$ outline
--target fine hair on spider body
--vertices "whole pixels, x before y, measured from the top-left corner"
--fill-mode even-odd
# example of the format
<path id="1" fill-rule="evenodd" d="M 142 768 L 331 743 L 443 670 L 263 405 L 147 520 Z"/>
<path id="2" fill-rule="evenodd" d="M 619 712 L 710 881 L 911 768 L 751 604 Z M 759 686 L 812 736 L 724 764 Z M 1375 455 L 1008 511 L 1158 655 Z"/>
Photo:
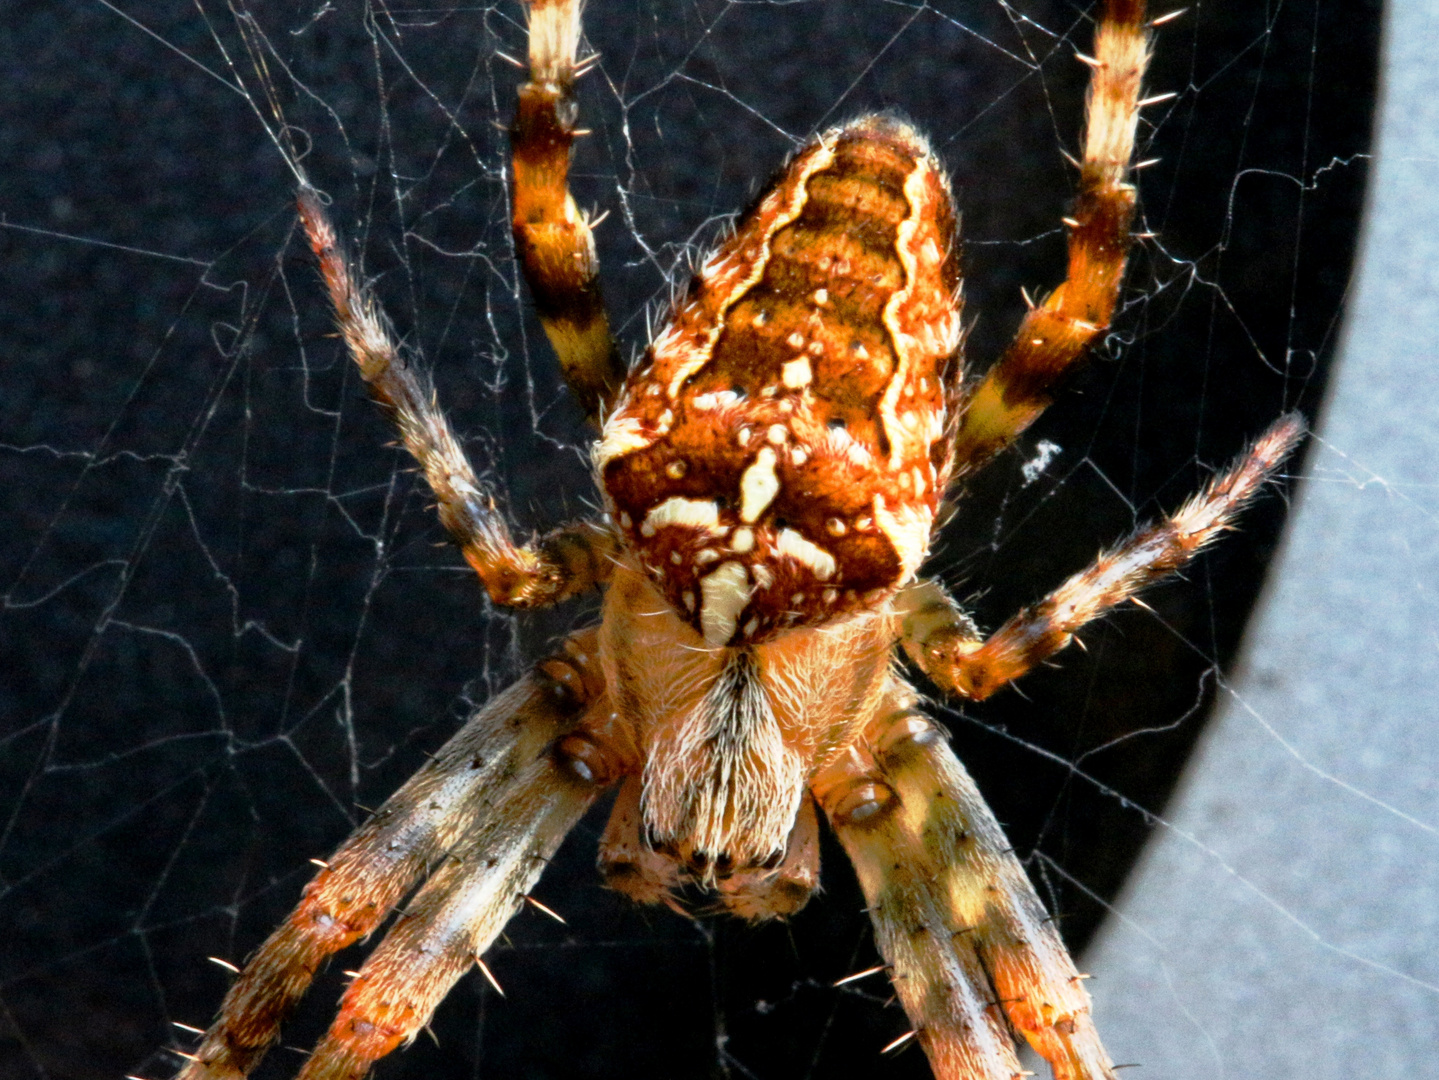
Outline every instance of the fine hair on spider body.
<path id="1" fill-rule="evenodd" d="M 521 544 L 465 456 L 424 376 L 403 355 L 371 290 L 357 277 L 319 195 L 296 165 L 300 222 L 323 279 L 345 349 L 426 477 L 442 523 L 496 604 L 533 609 L 603 588 L 602 617 L 484 707 L 323 864 L 292 914 L 248 960 L 181 1078 L 232 1080 L 252 1071 L 325 958 L 379 928 L 406 896 L 405 909 L 350 983 L 331 1028 L 300 1070 L 305 1080 L 360 1080 L 376 1060 L 415 1037 L 457 979 L 483 957 L 568 831 L 603 791 L 618 788 L 597 861 L 606 884 L 637 901 L 681 909 L 684 890 L 703 889 L 722 910 L 752 921 L 790 915 L 818 888 L 820 815 L 838 837 L 860 880 L 887 972 L 940 1080 L 1008 1080 L 1022 1072 L 1012 1035 L 1021 1035 L 1061 1078 L 1113 1078 L 1079 973 L 1001 829 L 895 659 L 897 646 L 938 689 L 965 701 L 987 698 L 1068 645 L 1083 626 L 1190 562 L 1275 475 L 1304 432 L 1295 415 L 1282 417 L 1174 514 L 1142 527 L 986 637 L 939 581 L 922 575 L 938 523 L 969 477 L 1016 439 L 1050 403 L 1056 383 L 1109 329 L 1123 280 L 1137 196 L 1129 178 L 1150 41 L 1143 0 L 1104 0 L 1091 57 L 1088 109 L 1064 282 L 1028 312 L 1006 352 L 980 375 L 963 357 L 958 217 L 947 177 L 924 136 L 889 113 L 858 117 L 803 145 L 708 257 L 632 370 L 626 370 L 605 315 L 591 225 L 567 188 L 571 146 L 578 131 L 574 81 L 583 73 L 579 0 L 530 0 L 528 72 L 512 127 L 514 244 L 538 314 L 575 400 L 600 429 L 591 457 L 605 512 Z"/>

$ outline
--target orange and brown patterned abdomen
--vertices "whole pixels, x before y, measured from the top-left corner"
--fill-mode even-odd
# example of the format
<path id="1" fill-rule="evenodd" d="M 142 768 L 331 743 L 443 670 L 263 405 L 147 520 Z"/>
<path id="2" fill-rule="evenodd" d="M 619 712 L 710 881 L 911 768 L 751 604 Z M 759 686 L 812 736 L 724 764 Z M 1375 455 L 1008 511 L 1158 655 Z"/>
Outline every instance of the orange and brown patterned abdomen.
<path id="1" fill-rule="evenodd" d="M 616 521 L 673 606 L 713 646 L 760 641 L 776 632 L 872 607 L 913 576 L 924 556 L 949 467 L 948 426 L 959 373 L 960 318 L 956 223 L 947 182 L 922 137 L 897 119 L 871 116 L 826 134 L 797 155 L 707 263 L 629 381 L 596 451 L 596 464 Z"/>

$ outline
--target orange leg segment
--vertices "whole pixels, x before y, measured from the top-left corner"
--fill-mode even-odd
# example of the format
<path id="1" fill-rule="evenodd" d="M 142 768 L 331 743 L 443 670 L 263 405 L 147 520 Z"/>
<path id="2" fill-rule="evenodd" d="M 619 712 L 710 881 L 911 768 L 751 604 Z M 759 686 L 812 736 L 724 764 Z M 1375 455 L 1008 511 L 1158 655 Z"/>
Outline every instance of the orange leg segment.
<path id="1" fill-rule="evenodd" d="M 445 864 L 428 881 L 353 980 L 330 1031 L 311 1054 L 299 1080 L 362 1080 L 376 1060 L 412 1039 L 461 975 L 470 968 L 523 904 L 523 899 L 560 843 L 592 801 L 599 788 L 545 755 L 524 764 L 496 800 L 495 813 L 451 851 Z"/>
<path id="2" fill-rule="evenodd" d="M 969 395 L 955 440 L 956 477 L 972 474 L 1025 430 L 1049 403 L 1052 384 L 1107 330 L 1116 304 L 1128 254 L 1136 194 L 1128 179 L 1140 107 L 1140 87 L 1150 56 L 1144 0 L 1106 0 L 1095 37 L 1094 57 L 1080 56 L 1092 69 L 1087 105 L 1086 140 L 1075 202 L 1066 223 L 1069 229 L 1068 278 L 1039 306 L 1030 309 L 1007 351 Z"/>
<path id="3" fill-rule="evenodd" d="M 903 593 L 897 603 L 902 615 L 902 643 L 909 656 L 936 684 L 952 694 L 975 701 L 987 697 L 1072 642 L 1078 629 L 1153 583 L 1181 569 L 1206 545 L 1231 526 L 1235 517 L 1282 465 L 1304 434 L 1304 423 L 1297 414 L 1288 414 L 1271 426 L 1247 452 L 1170 517 L 1142 527 L 1113 549 L 1102 553 L 1088 568 L 1070 578 L 1041 602 L 1020 611 L 987 639 L 981 637 L 972 622 L 936 582 L 921 582 Z"/>
<path id="4" fill-rule="evenodd" d="M 1062 941 L 987 806 L 939 731 L 916 710 L 913 690 L 896 682 L 880 715 L 859 745 L 817 777 L 814 790 L 857 871 L 893 984 L 938 1080 L 1013 1080 L 1022 1074 L 1006 1022 L 1049 1062 L 1056 1080 L 1114 1080 L 1113 1069 L 1093 1026 L 1088 995 Z"/>
<path id="5" fill-rule="evenodd" d="M 520 87 L 516 114 L 511 131 L 513 168 L 512 225 L 516 248 L 540 318 L 569 386 L 588 417 L 597 418 L 613 400 L 625 378 L 625 369 L 609 330 L 598 280 L 599 267 L 590 222 L 571 197 L 567 183 L 578 108 L 575 97 L 575 80 L 582 71 L 576 61 L 580 30 L 580 0 L 529 0 L 529 81 Z"/>
<path id="6" fill-rule="evenodd" d="M 376 402 L 389 414 L 408 450 L 420 465 L 436 498 L 441 522 L 481 578 L 493 602 L 521 608 L 553 604 L 603 583 L 609 577 L 618 543 L 612 532 L 599 526 L 582 524 L 564 527 L 521 547 L 516 544 L 490 493 L 483 488 L 437 403 L 430 381 L 401 352 L 375 297 L 358 279 L 342 253 L 340 242 L 315 189 L 302 185 L 297 198 L 301 221 L 326 283 L 340 334 Z"/>
<path id="7" fill-rule="evenodd" d="M 598 748 L 572 730 L 604 690 L 595 665 L 595 635 L 590 631 L 567 642 L 566 654 L 546 661 L 482 709 L 432 759 L 341 846 L 309 884 L 298 907 L 248 961 L 224 1000 L 219 1016 L 176 1080 L 237 1080 L 252 1071 L 278 1036 L 281 1022 L 304 993 L 323 960 L 376 929 L 408 891 L 441 859 L 445 860 L 364 970 L 383 972 L 352 984 L 341 1019 L 351 1026 L 365 1054 L 393 1036 L 398 1021 L 383 1009 L 367 1009 L 365 993 L 392 985 L 398 954 L 411 965 L 436 935 L 469 933 L 465 965 L 497 933 L 553 848 L 609 777 Z M 437 978 L 458 976 L 446 971 L 418 979 L 421 999 Z"/>

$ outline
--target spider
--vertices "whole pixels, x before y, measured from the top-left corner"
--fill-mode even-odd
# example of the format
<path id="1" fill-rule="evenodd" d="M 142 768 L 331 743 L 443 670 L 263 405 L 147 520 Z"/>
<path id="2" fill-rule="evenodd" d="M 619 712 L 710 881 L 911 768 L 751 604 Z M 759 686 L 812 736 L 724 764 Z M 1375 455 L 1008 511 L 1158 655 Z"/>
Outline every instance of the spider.
<path id="1" fill-rule="evenodd" d="M 591 62 L 580 58 L 580 0 L 529 0 L 529 68 L 512 129 L 514 238 L 524 274 L 570 390 L 600 430 L 592 458 L 606 513 L 519 544 L 463 454 L 423 374 L 405 359 L 376 301 L 351 268 L 319 194 L 300 174 L 298 211 L 350 356 L 427 478 L 444 525 L 496 603 L 531 609 L 604 588 L 603 616 L 487 705 L 323 864 L 295 910 L 248 961 L 181 1078 L 243 1077 L 257 1065 L 324 958 L 375 930 L 411 891 L 403 912 L 349 985 L 333 1025 L 301 1070 L 305 1080 L 359 1076 L 421 1029 L 454 982 L 482 955 L 528 896 L 548 857 L 599 794 L 618 788 L 598 858 L 605 883 L 641 903 L 681 905 L 686 890 L 704 889 L 720 909 L 752 921 L 794 914 L 817 888 L 819 817 L 827 819 L 857 871 L 887 970 L 916 1039 L 943 1080 L 1021 1075 L 1012 1032 L 1024 1037 L 1060 1077 L 1113 1077 L 1080 976 L 1001 830 L 894 657 L 896 644 L 938 689 L 966 701 L 986 698 L 1069 644 L 1082 626 L 1183 565 L 1232 522 L 1298 443 L 1303 424 L 1286 415 L 1173 515 L 1142 528 L 986 637 L 938 582 L 920 575 L 935 531 L 965 480 L 1014 440 L 1049 403 L 1055 383 L 1108 329 L 1123 279 L 1136 196 L 1129 178 L 1151 27 L 1142 0 L 1106 0 L 1096 30 L 1080 183 L 1070 217 L 1068 279 L 1026 315 L 1009 349 L 980 377 L 963 362 L 957 217 L 945 175 L 923 136 L 895 115 L 867 115 L 819 135 L 794 155 L 705 263 L 639 361 L 627 371 L 606 322 L 590 223 L 567 191 L 571 143 L 578 133 L 574 86 Z"/>

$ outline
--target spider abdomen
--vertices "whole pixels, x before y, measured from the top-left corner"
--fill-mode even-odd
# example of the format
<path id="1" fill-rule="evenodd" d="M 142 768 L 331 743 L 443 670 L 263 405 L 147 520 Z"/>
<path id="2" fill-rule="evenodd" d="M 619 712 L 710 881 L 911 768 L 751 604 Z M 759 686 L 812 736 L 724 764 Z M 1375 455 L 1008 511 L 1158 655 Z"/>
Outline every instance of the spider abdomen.
<path id="1" fill-rule="evenodd" d="M 948 430 L 960 337 L 956 221 L 946 180 L 921 136 L 903 122 L 880 115 L 829 132 L 799 152 L 707 262 L 629 380 L 595 455 L 601 479 L 622 534 L 676 611 L 713 647 L 761 641 L 779 632 L 876 608 L 912 576 L 922 560 L 948 472 Z"/>

